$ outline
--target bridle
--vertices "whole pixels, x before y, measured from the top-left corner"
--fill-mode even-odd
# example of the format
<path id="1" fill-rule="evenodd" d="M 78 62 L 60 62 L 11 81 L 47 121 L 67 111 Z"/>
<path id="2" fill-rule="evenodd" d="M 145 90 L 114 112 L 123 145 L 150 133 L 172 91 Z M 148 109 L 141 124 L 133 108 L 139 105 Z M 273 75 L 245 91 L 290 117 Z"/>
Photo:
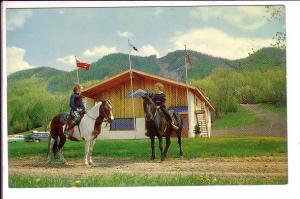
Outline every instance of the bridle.
<path id="1" fill-rule="evenodd" d="M 110 101 L 108 100 L 104 100 L 100 106 L 100 112 L 101 114 L 101 111 L 104 115 L 104 122 L 109 123 L 108 119 L 109 120 L 108 114 L 107 116 L 105 109 L 104 111 L 104 106 L 101 106 L 105 103 L 109 103 L 111 105 Z M 89 115 L 87 111 L 86 115 L 90 118 L 94 120 L 97 120 L 100 116 L 100 114 L 99 115 L 97 118 L 95 118 Z M 107 123 L 106 126 L 108 125 Z"/>

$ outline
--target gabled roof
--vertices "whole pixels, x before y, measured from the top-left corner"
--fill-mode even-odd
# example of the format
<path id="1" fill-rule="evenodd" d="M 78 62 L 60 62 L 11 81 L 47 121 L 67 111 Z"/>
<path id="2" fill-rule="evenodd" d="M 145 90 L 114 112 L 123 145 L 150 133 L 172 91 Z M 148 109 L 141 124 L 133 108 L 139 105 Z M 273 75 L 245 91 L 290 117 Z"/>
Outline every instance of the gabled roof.
<path id="1" fill-rule="evenodd" d="M 126 81 L 130 80 L 130 70 L 128 70 L 113 76 L 102 81 L 89 87 L 82 90 L 82 95 L 83 95 L 90 98 L 95 98 L 99 92 L 109 89 L 116 85 Z M 146 78 L 151 79 L 179 87 L 183 88 L 187 88 L 195 95 L 205 102 L 206 106 L 208 106 L 211 111 L 212 111 L 216 110 L 214 108 L 207 99 L 198 88 L 193 86 L 172 80 L 159 76 L 132 69 L 132 74 L 133 78 L 138 77 L 142 77 Z"/>

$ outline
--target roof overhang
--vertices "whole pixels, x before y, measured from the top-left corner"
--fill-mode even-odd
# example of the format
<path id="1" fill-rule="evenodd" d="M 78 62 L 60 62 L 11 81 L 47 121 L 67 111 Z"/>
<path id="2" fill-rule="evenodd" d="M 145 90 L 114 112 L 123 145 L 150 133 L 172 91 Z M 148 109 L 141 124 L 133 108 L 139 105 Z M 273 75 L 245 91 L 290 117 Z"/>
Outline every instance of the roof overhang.
<path id="1" fill-rule="evenodd" d="M 207 99 L 197 87 L 192 86 L 179 82 L 172 80 L 159 76 L 132 69 L 133 70 L 128 70 L 111 77 L 104 80 L 98 83 L 86 88 L 82 90 L 82 95 L 91 98 L 96 98 L 98 94 L 115 86 L 118 84 L 125 82 L 130 81 L 130 76 L 132 76 L 133 80 L 137 79 L 146 78 L 151 79 L 165 83 L 171 85 L 178 86 L 176 87 L 186 88 L 195 95 L 205 102 L 206 106 L 208 106 L 211 111 L 212 111 L 216 110 L 214 108 Z"/>

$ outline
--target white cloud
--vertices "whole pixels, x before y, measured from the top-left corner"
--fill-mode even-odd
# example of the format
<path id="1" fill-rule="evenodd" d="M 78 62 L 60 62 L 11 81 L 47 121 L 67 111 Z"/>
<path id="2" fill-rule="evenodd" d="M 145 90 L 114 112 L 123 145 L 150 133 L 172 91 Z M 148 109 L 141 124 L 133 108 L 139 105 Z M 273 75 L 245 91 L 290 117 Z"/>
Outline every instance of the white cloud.
<path id="1" fill-rule="evenodd" d="M 26 53 L 25 49 L 20 48 L 16 47 L 12 46 L 14 47 L 8 47 L 7 50 L 7 74 L 10 74 L 18 71 L 32 68 L 34 66 L 32 66 L 27 62 L 24 59 L 25 53 Z"/>
<path id="2" fill-rule="evenodd" d="M 155 56 L 160 57 L 160 55 L 158 51 L 152 46 L 148 44 L 146 45 L 145 45 L 139 48 L 138 51 L 139 49 L 138 55 L 140 56 L 144 56 L 157 55 Z"/>
<path id="3" fill-rule="evenodd" d="M 59 63 L 70 66 L 75 66 L 75 57 L 71 55 L 67 56 L 61 58 L 57 58 L 56 61 Z"/>
<path id="4" fill-rule="evenodd" d="M 214 28 L 204 28 L 202 29 L 193 29 L 184 33 L 181 35 L 175 35 L 169 40 L 174 44 L 174 49 L 183 49 L 185 44 L 186 44 L 189 49 L 208 54 L 215 56 L 232 59 L 236 59 L 248 56 L 248 54 L 252 48 L 255 50 L 268 46 L 272 43 L 271 39 L 252 38 L 242 37 L 234 37 L 227 34 L 226 33 Z"/>
<path id="5" fill-rule="evenodd" d="M 133 36 L 134 34 L 130 32 L 124 31 L 125 32 L 117 31 L 119 37 L 129 38 Z"/>
<path id="6" fill-rule="evenodd" d="M 109 47 L 102 45 L 103 46 L 99 46 L 92 49 L 88 49 L 83 52 L 83 55 L 90 58 L 100 58 L 104 56 L 112 53 L 116 53 L 117 52 L 117 48 L 115 47 Z"/>
<path id="7" fill-rule="evenodd" d="M 30 10 L 20 10 L 16 11 L 12 11 L 8 12 L 7 17 L 6 26 L 7 24 L 7 30 L 9 31 L 14 30 L 14 29 L 23 27 L 23 26 L 25 23 L 27 18 L 28 18 L 32 15 L 32 11 Z"/>
<path id="8" fill-rule="evenodd" d="M 205 21 L 210 20 L 208 19 L 216 18 L 220 20 L 224 20 L 228 23 L 241 29 L 250 31 L 255 30 L 263 26 L 267 21 L 266 14 L 266 10 L 264 6 L 228 6 L 224 7 L 199 7 L 194 9 L 190 12 L 190 16 L 194 18 L 199 18 Z"/>

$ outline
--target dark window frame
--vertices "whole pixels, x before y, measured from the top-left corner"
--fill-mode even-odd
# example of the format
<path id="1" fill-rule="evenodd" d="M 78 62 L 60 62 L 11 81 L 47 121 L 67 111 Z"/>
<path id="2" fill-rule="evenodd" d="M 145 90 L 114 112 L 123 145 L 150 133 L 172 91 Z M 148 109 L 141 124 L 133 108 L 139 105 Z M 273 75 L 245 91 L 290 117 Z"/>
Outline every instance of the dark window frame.
<path id="1" fill-rule="evenodd" d="M 136 118 L 115 118 L 110 125 L 110 131 L 128 131 L 135 130 L 137 129 L 133 127 L 136 127 Z M 113 122 L 117 120 L 129 120 L 133 121 L 132 126 L 132 128 L 125 129 L 119 128 L 112 128 Z"/>

